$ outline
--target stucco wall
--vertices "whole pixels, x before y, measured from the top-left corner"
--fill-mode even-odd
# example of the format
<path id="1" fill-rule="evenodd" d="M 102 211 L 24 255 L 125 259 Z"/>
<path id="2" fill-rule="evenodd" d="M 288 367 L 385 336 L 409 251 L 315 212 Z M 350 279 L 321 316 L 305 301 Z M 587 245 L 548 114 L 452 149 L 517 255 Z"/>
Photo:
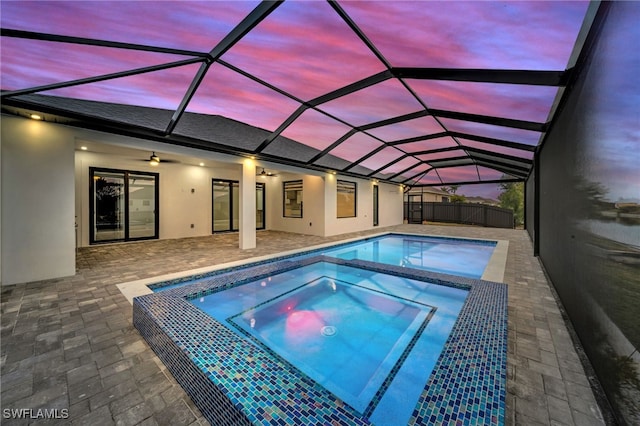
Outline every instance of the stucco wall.
<path id="1" fill-rule="evenodd" d="M 162 163 L 157 167 L 153 167 L 138 158 L 125 158 L 121 156 L 90 152 L 76 151 L 75 169 L 78 217 L 80 218 L 79 231 L 79 242 L 81 246 L 89 245 L 89 228 L 90 224 L 89 209 L 89 167 L 95 167 L 159 173 L 160 191 L 160 223 L 159 238 L 164 239 L 203 236 L 212 234 L 212 179 L 240 180 L 240 165 L 230 164 L 226 167 L 202 167 L 194 165 Z"/>
<path id="2" fill-rule="evenodd" d="M 159 238 L 166 239 L 211 235 L 212 231 L 212 179 L 240 180 L 242 167 L 240 158 L 55 124 L 10 116 L 2 116 L 1 180 L 2 192 L 0 216 L 3 224 L 0 252 L 3 285 L 75 274 L 75 246 L 89 246 L 91 219 L 89 215 L 89 167 L 159 173 Z M 266 229 L 325 236 L 369 229 L 373 228 L 372 181 L 331 175 L 306 174 L 284 167 L 277 176 L 256 180 L 266 184 Z M 402 187 L 379 183 L 379 227 L 402 224 Z M 357 216 L 353 218 L 336 218 L 336 182 L 337 178 L 357 182 Z M 303 218 L 283 218 L 283 181 L 303 179 Z M 181 155 L 201 156 L 217 165 L 201 167 L 192 162 L 162 163 L 155 168 L 147 163 L 145 155 L 153 150 Z M 77 150 L 84 143 L 90 146 L 88 151 Z M 97 145 L 111 149 L 91 149 Z"/>
<path id="3" fill-rule="evenodd" d="M 2 116 L 1 156 L 2 190 L 1 214 L 2 224 L 2 285 L 75 275 L 74 185 L 74 144 L 73 133 L 68 129 L 39 121 L 14 117 Z"/>

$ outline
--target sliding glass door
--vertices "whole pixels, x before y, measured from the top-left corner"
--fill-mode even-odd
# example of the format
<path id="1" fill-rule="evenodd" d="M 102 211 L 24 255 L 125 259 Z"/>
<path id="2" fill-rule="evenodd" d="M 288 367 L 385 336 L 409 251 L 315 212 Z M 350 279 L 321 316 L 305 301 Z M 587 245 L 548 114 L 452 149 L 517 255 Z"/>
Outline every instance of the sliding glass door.
<path id="1" fill-rule="evenodd" d="M 265 229 L 265 225 L 266 221 L 265 216 L 265 183 L 256 183 L 256 229 Z"/>
<path id="2" fill-rule="evenodd" d="M 213 180 L 213 233 L 220 232 L 225 232 L 237 230 L 238 218 L 237 198 L 238 188 L 237 182 L 222 180 Z"/>
<path id="3" fill-rule="evenodd" d="M 378 185 L 374 185 L 373 188 L 373 226 L 378 226 L 379 224 L 379 189 Z"/>
<path id="4" fill-rule="evenodd" d="M 239 227 L 239 182 L 237 181 L 214 179 L 212 186 L 212 232 L 215 233 L 223 232 L 238 231 Z M 256 183 L 256 229 L 265 229 L 265 212 L 264 208 L 265 202 L 265 183 Z"/>
<path id="5" fill-rule="evenodd" d="M 90 168 L 90 215 L 91 219 L 90 234 L 90 243 L 113 242 L 158 238 L 159 223 L 158 218 L 158 181 L 160 176 L 156 173 L 134 172 L 110 169 Z"/>
<path id="6" fill-rule="evenodd" d="M 129 173 L 128 178 L 129 186 L 128 190 L 129 198 L 128 202 L 129 212 L 127 228 L 129 232 L 129 239 L 150 238 L 157 237 L 156 204 L 156 177 L 148 175 Z"/>
<path id="7" fill-rule="evenodd" d="M 121 240 L 125 238 L 125 179 L 124 172 L 97 171 L 92 172 L 91 182 L 93 185 L 91 200 L 94 206 L 92 217 L 93 221 L 91 242 L 97 242 Z"/>

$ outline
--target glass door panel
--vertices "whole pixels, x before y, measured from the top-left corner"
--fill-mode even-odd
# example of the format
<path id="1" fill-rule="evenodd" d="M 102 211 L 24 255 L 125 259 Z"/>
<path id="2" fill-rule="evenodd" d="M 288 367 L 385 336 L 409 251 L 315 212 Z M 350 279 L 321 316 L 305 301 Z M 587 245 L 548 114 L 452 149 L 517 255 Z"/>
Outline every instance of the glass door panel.
<path id="1" fill-rule="evenodd" d="M 256 229 L 265 229 L 265 184 L 263 183 L 256 183 Z"/>
<path id="2" fill-rule="evenodd" d="M 220 232 L 239 231 L 239 203 L 240 199 L 239 190 L 239 182 L 228 180 L 213 180 L 212 192 L 213 198 L 213 227 L 212 225 L 213 233 Z M 265 229 L 265 183 L 256 183 L 256 229 Z"/>
<path id="3" fill-rule="evenodd" d="M 378 201 L 379 195 L 379 189 L 378 185 L 374 185 L 373 188 L 373 226 L 378 226 L 379 224 L 379 205 Z"/>
<path id="4" fill-rule="evenodd" d="M 230 186 L 228 181 L 213 181 L 213 232 L 223 232 L 231 230 L 231 199 Z"/>
<path id="5" fill-rule="evenodd" d="M 128 224 L 129 238 L 133 239 L 140 238 L 156 237 L 156 213 L 155 209 L 156 203 L 155 197 L 156 193 L 156 184 L 154 176 L 149 176 L 129 173 L 129 198 L 128 202 L 129 210 Z"/>
<path id="6" fill-rule="evenodd" d="M 239 183 L 236 181 L 231 182 L 232 192 L 231 201 L 232 199 L 232 219 L 231 228 L 234 232 L 239 230 Z"/>
<path id="7" fill-rule="evenodd" d="M 422 205 L 422 195 L 409 195 L 408 198 L 409 217 L 408 220 L 409 223 L 422 223 L 423 218 Z"/>
<path id="8" fill-rule="evenodd" d="M 93 188 L 92 195 L 94 208 L 93 211 L 93 240 L 97 242 L 103 241 L 122 240 L 125 238 L 125 172 L 109 172 L 95 171 L 93 175 Z"/>

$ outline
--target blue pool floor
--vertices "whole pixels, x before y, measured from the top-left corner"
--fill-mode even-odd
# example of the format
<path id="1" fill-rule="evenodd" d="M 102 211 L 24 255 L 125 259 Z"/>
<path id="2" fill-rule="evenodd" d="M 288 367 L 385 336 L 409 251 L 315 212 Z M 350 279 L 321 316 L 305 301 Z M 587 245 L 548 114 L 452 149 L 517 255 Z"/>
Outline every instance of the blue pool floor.
<path id="1" fill-rule="evenodd" d="M 134 324 L 161 357 L 179 381 L 183 382 L 195 402 L 214 423 L 224 421 L 216 407 L 230 403 L 242 408 L 235 416 L 246 416 L 249 422 L 261 424 L 269 415 L 264 411 L 266 406 L 279 406 L 278 418 L 285 422 L 309 422 L 322 425 L 332 418 L 350 424 L 363 424 L 396 425 L 398 414 L 392 410 L 408 396 L 385 393 L 396 381 L 414 389 L 419 398 L 405 416 L 410 424 L 424 424 L 450 420 L 471 421 L 477 424 L 500 424 L 504 423 L 506 367 L 506 285 L 361 260 L 346 260 L 324 256 L 315 257 L 262 264 L 212 276 L 211 279 L 138 298 L 134 302 Z M 469 294 L 440 355 L 419 348 L 421 340 L 415 341 L 415 353 L 432 355 L 433 374 L 420 364 L 427 366 L 429 362 L 396 364 L 363 413 L 343 403 L 325 388 L 293 369 L 289 363 L 278 359 L 270 349 L 261 349 L 239 337 L 226 326 L 190 304 L 186 299 L 198 300 L 229 286 L 242 292 L 241 283 L 252 280 L 261 285 L 260 279 L 314 264 L 318 262 L 366 270 L 365 274 L 393 274 L 398 279 L 416 279 L 424 283 L 441 284 L 469 290 Z M 411 284 L 406 290 L 420 296 L 426 289 Z M 297 401 L 294 406 L 278 405 L 280 398 Z M 426 327 L 424 336 L 439 329 L 432 321 L 433 328 Z M 316 407 L 310 411 L 297 409 L 298 405 Z M 193 377 L 203 373 L 206 377 L 194 381 Z M 384 416 L 390 412 L 395 414 L 393 420 Z M 424 373 L 423 377 L 417 380 L 415 373 Z M 245 381 L 243 377 L 252 377 L 253 381 Z M 256 362 L 262 367 L 254 371 Z M 224 388 L 224 397 L 217 394 Z M 481 375 L 471 375 L 477 369 Z M 248 309 L 257 305 L 252 301 Z M 388 278 L 382 284 L 389 285 Z M 277 392 L 272 386 L 277 383 Z"/>
<path id="2" fill-rule="evenodd" d="M 332 264 L 318 263 L 192 300 L 194 305 L 222 323 L 228 323 L 238 328 L 248 336 L 269 348 L 359 411 L 367 412 L 372 421 L 384 424 L 383 419 L 394 419 L 406 423 L 433 368 L 468 293 L 463 289 L 443 286 Z M 384 388 L 384 397 L 369 405 L 391 373 L 409 377 Z M 330 336 L 321 334 L 327 324 L 332 327 Z"/>

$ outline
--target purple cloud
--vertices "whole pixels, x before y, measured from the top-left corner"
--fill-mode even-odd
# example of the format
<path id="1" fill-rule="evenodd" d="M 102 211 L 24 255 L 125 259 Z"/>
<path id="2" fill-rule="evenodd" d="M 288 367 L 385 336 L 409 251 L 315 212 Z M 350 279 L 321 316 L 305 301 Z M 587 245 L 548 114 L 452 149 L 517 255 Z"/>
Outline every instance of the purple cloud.
<path id="1" fill-rule="evenodd" d="M 146 44 L 208 52 L 260 2 L 254 1 L 238 1 L 226 2 L 192 1 L 177 2 L 161 1 L 121 1 L 115 2 L 93 1 L 2 1 L 2 28 L 7 28 L 141 44 Z"/>
<path id="2" fill-rule="evenodd" d="M 189 104 L 187 110 L 193 112 L 219 115 L 272 131 L 276 129 L 286 118 L 298 108 L 299 104 L 291 99 L 272 90 L 220 65 L 214 64 L 207 73 L 196 94 Z"/>
<path id="3" fill-rule="evenodd" d="M 429 139 L 416 142 L 407 143 L 396 146 L 406 152 L 411 153 L 436 149 L 452 147 L 458 146 L 454 139 L 450 137 L 441 137 L 439 138 Z"/>
<path id="4" fill-rule="evenodd" d="M 284 3 L 262 22 L 232 49 L 224 55 L 223 59 L 243 69 L 304 100 L 308 100 L 384 70 L 382 64 L 355 35 L 326 2 L 293 2 Z"/>
<path id="5" fill-rule="evenodd" d="M 361 158 L 364 153 L 370 152 L 382 145 L 383 143 L 366 134 L 359 132 L 347 139 L 331 151 L 330 154 L 343 159 L 353 162 Z"/>
<path id="6" fill-rule="evenodd" d="M 409 80 L 408 82 L 429 108 L 462 112 L 468 113 L 538 122 L 546 122 L 558 89 L 554 87 L 483 83 L 472 82 Z"/>
<path id="7" fill-rule="evenodd" d="M 354 126 L 358 126 L 418 111 L 423 109 L 419 103 L 399 81 L 392 79 L 336 99 L 320 105 L 319 109 L 341 118 Z"/>
<path id="8" fill-rule="evenodd" d="M 418 2 L 397 1 L 389 2 L 354 1 L 341 3 L 343 7 L 394 66 L 427 67 L 533 69 L 564 70 L 588 5 L 587 1 L 551 2 L 514 2 L 440 1 Z"/>
<path id="9" fill-rule="evenodd" d="M 394 163 L 380 172 L 380 173 L 385 174 L 395 174 L 404 170 L 410 167 L 419 163 L 418 159 L 414 157 L 407 157 L 402 160 L 394 162 Z"/>
<path id="10" fill-rule="evenodd" d="M 541 133 L 527 130 L 506 127 L 474 122 L 441 118 L 440 121 L 448 130 L 481 136 L 521 143 L 529 145 L 537 145 L 539 141 Z"/>
<path id="11" fill-rule="evenodd" d="M 360 163 L 360 165 L 367 168 L 372 170 L 376 170 L 386 165 L 391 163 L 403 155 L 403 153 L 397 149 L 393 147 L 386 147 L 379 152 L 368 158 Z M 362 154 L 367 152 L 361 152 L 361 157 Z"/>
<path id="12" fill-rule="evenodd" d="M 320 150 L 324 150 L 328 146 L 351 130 L 351 128 L 313 109 L 308 109 L 291 125 L 284 130 L 282 135 Z"/>
<path id="13" fill-rule="evenodd" d="M 444 132 L 443 128 L 431 115 L 419 118 L 368 130 L 369 133 L 386 141 L 394 141 L 414 137 Z"/>

